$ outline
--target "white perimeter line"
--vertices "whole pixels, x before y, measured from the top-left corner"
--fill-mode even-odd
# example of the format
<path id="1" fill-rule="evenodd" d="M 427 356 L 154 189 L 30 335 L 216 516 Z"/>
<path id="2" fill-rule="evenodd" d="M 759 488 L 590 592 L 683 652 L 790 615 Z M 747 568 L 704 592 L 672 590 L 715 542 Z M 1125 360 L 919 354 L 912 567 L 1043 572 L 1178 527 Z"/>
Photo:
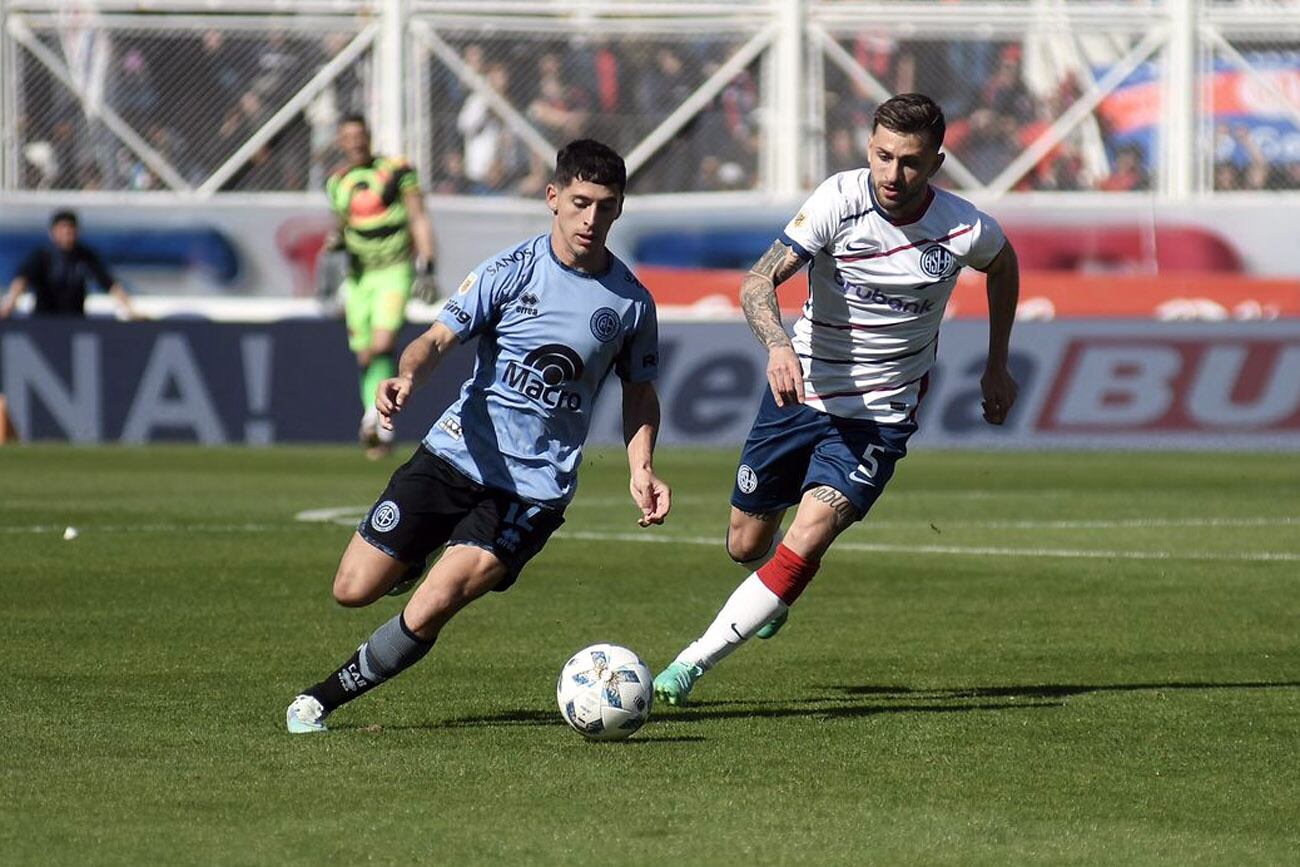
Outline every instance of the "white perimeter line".
<path id="1" fill-rule="evenodd" d="M 1277 517 L 1270 518 L 1150 518 L 1103 520 L 1065 520 L 1045 521 L 1023 520 L 961 521 L 950 522 L 937 519 L 932 523 L 941 528 L 1036 529 L 1092 529 L 1210 527 L 1254 527 L 1300 525 L 1300 517 Z M 867 518 L 863 526 L 899 528 L 911 526 L 927 526 L 927 521 L 872 520 Z"/>
<path id="2" fill-rule="evenodd" d="M 1282 552 L 1231 552 L 1225 553 L 1199 552 L 1132 551 L 1030 548 L 977 547 L 928 545 L 914 546 L 837 541 L 832 549 L 865 552 L 978 556 L 1150 560 L 1238 561 L 1271 561 L 1300 562 L 1300 553 Z M 708 537 L 661 536 L 649 531 L 645 533 L 607 533 L 576 531 L 559 531 L 555 537 L 572 540 L 634 542 L 718 546 L 722 544 L 720 538 Z"/>
<path id="3" fill-rule="evenodd" d="M 1214 561 L 1223 562 L 1300 562 L 1300 552 L 1196 552 L 1140 551 L 972 546 L 916 545 L 865 543 L 842 540 L 833 545 L 836 550 L 884 553 L 929 554 L 956 556 L 1039 557 L 1045 558 Z M 293 524 L 188 524 L 90 525 L 82 530 L 97 533 L 203 532 L 209 533 L 282 531 Z M 580 531 L 559 531 L 556 538 L 572 540 L 717 546 L 721 544 L 720 537 L 701 537 L 662 535 L 654 531 L 631 533 Z M 62 528 L 54 525 L 0 526 L 0 534 L 41 534 L 62 532 Z M 1260 523 L 1295 523 L 1297 519 L 1250 519 Z"/>
<path id="4" fill-rule="evenodd" d="M 1237 527 L 1300 526 L 1300 517 L 1282 516 L 1278 517 L 1219 518 L 1143 518 L 1103 520 L 1002 520 L 980 521 L 913 520 L 867 519 L 863 527 L 927 529 L 933 525 L 939 529 L 1083 529 Z M 303 522 L 334 522 L 344 525 L 355 525 L 366 513 L 370 506 L 349 506 L 307 510 L 295 514 L 295 520 Z M 627 505 L 631 508 L 631 498 L 608 499 L 611 505 Z M 684 500 L 676 498 L 675 503 L 680 504 Z"/>

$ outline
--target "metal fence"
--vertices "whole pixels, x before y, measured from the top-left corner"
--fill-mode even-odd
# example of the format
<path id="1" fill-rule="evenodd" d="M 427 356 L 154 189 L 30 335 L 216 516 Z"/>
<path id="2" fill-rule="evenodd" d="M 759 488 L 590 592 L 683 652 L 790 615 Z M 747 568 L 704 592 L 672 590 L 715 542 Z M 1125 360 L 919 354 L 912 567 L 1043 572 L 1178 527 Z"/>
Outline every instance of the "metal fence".
<path id="1" fill-rule="evenodd" d="M 783 195 L 807 188 L 829 172 L 863 164 L 874 107 L 891 93 L 917 89 L 938 99 L 950 120 L 944 182 L 957 189 L 994 196 L 1019 191 L 1150 191 L 1174 198 L 1246 190 L 1300 190 L 1300 0 L 1231 3 L 1226 0 L 1005 0 L 1001 2 L 832 2 L 828 0 L 706 0 L 697 3 L 575 0 L 284 0 L 264 3 L 185 0 L 0 0 L 0 190 L 171 190 L 190 198 L 229 192 L 318 190 L 335 160 L 333 133 L 339 117 L 358 111 L 371 119 L 381 150 L 404 152 L 416 162 L 428 189 L 447 194 L 532 196 L 542 188 L 557 145 L 580 135 L 605 139 L 628 157 L 631 190 L 642 194 L 746 190 Z"/>

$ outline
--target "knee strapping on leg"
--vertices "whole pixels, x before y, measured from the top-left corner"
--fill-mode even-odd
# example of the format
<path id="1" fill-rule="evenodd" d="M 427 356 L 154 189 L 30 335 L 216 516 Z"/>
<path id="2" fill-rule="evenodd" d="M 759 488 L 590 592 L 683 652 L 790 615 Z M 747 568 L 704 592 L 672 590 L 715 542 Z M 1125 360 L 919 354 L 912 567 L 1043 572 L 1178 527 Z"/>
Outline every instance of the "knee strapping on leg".
<path id="1" fill-rule="evenodd" d="M 375 683 L 388 679 L 419 661 L 430 651 L 434 642 L 422 640 L 408 629 L 400 613 L 376 629 L 367 641 L 360 656 L 363 676 Z"/>

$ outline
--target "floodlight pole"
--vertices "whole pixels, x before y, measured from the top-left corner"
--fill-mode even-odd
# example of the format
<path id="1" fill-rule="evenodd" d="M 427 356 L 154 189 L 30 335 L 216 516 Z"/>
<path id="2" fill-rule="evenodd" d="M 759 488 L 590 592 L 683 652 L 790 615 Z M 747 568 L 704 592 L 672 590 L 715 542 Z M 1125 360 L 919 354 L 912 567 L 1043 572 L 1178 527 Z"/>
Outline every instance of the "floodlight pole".
<path id="1" fill-rule="evenodd" d="M 768 142 L 768 191 L 777 195 L 793 195 L 801 190 L 800 166 L 801 148 L 806 117 L 803 108 L 801 51 L 805 33 L 804 14 L 804 0 L 773 0 L 774 18 L 779 24 L 769 57 L 772 74 L 767 80 L 771 86 L 765 113 L 766 138 Z"/>
<path id="2" fill-rule="evenodd" d="M 10 67 L 10 41 L 5 24 L 8 15 L 7 0 L 0 0 L 0 191 L 18 187 L 16 173 L 13 168 L 17 146 L 16 133 L 14 129 L 14 119 L 16 115 L 15 101 L 12 97 L 17 88 L 16 70 Z"/>
<path id="3" fill-rule="evenodd" d="M 405 89 L 403 85 L 404 60 L 405 0 L 382 0 L 380 11 L 380 27 L 376 51 L 376 62 L 378 93 L 378 108 L 376 145 L 379 152 L 387 154 L 399 154 L 403 152 Z"/>
<path id="4" fill-rule="evenodd" d="M 1199 100 L 1196 70 L 1196 40 L 1198 0 L 1169 0 L 1170 32 L 1164 64 L 1160 142 L 1161 188 L 1164 195 L 1184 199 L 1190 197 L 1195 187 L 1195 171 L 1197 148 L 1197 126 L 1195 120 Z M 1205 148 L 1213 149 L 1211 141 L 1202 143 Z"/>

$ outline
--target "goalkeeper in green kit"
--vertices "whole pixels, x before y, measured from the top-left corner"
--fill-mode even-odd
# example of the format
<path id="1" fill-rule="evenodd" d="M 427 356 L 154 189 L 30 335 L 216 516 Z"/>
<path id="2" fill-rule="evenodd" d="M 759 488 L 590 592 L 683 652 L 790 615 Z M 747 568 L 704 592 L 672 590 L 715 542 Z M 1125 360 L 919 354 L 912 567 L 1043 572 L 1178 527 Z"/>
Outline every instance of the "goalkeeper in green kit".
<path id="1" fill-rule="evenodd" d="M 435 279 L 435 248 L 431 224 L 423 204 L 415 170 L 403 159 L 372 154 L 369 129 L 363 117 L 351 115 L 340 121 L 337 142 L 348 164 L 330 176 L 325 186 L 330 205 L 339 221 L 338 233 L 326 244 L 329 248 L 346 250 L 349 262 L 348 276 L 344 283 L 346 321 L 350 348 L 357 358 L 361 384 L 362 420 L 359 436 L 369 458 L 378 459 L 391 453 L 393 432 L 381 427 L 374 404 L 378 384 L 396 374 L 395 355 L 397 334 L 405 320 L 406 302 L 411 295 L 433 302 L 439 293 Z"/>

